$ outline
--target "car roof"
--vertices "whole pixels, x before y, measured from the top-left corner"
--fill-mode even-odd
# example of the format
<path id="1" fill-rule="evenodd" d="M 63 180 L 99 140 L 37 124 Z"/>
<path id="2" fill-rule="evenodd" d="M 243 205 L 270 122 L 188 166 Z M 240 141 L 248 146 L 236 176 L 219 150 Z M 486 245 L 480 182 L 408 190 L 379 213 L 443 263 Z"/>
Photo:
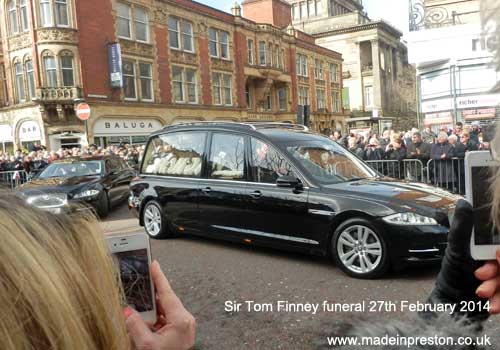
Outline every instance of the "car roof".
<path id="1" fill-rule="evenodd" d="M 119 158 L 118 156 L 114 155 L 88 155 L 83 156 L 74 156 L 56 160 L 55 162 L 57 163 L 72 162 L 76 162 L 95 161 L 100 161 L 108 159 L 115 159 Z"/>
<path id="2" fill-rule="evenodd" d="M 154 133 L 150 136 L 155 136 L 171 132 L 194 130 L 202 130 L 206 131 L 210 130 L 229 131 L 242 132 L 254 136 L 264 136 L 268 139 L 277 143 L 297 141 L 316 140 L 321 136 L 311 133 L 308 128 L 302 125 L 288 123 L 270 122 L 269 123 L 263 122 L 246 123 L 230 122 L 195 122 L 171 125 L 166 127 L 161 130 Z"/>

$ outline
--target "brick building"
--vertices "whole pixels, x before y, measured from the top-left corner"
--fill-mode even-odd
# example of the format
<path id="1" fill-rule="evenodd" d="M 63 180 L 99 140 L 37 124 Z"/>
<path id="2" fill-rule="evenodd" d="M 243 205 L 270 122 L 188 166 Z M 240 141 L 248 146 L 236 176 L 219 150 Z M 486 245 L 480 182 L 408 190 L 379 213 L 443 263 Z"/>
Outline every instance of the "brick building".
<path id="1" fill-rule="evenodd" d="M 89 142 L 104 145 L 120 142 L 143 142 L 149 133 L 171 123 L 199 120 L 264 121 L 296 121 L 297 104 L 310 104 L 312 109 L 312 125 L 315 130 L 344 127 L 341 96 L 342 78 L 342 59 L 339 53 L 315 45 L 313 38 L 286 25 L 290 22 L 290 5 L 280 0 L 249 0 L 242 5 L 249 13 L 252 6 L 271 6 L 271 13 L 276 12 L 270 23 L 257 23 L 241 16 L 241 7 L 235 6 L 232 15 L 189 0 L 10 0 L 1 2 L 0 25 L 2 37 L 0 76 L 0 149 L 8 150 L 38 141 L 53 149 L 85 144 L 88 136 Z M 121 74 L 110 76 L 109 47 L 118 43 L 121 54 Z M 92 110 L 87 126 L 75 116 L 74 105 L 84 99 Z"/>

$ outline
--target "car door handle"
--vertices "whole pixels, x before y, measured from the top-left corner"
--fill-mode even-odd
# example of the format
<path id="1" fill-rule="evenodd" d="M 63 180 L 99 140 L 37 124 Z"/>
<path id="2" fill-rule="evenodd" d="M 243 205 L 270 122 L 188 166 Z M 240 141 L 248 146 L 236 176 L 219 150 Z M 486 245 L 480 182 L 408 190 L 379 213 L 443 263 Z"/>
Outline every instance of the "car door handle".
<path id="1" fill-rule="evenodd" d="M 202 189 L 202 192 L 206 194 L 210 193 L 212 189 L 210 187 L 206 187 Z"/>
<path id="2" fill-rule="evenodd" d="M 255 199 L 257 199 L 261 197 L 262 197 L 262 192 L 257 190 L 258 191 L 255 191 L 251 193 L 250 194 L 251 197 Z"/>

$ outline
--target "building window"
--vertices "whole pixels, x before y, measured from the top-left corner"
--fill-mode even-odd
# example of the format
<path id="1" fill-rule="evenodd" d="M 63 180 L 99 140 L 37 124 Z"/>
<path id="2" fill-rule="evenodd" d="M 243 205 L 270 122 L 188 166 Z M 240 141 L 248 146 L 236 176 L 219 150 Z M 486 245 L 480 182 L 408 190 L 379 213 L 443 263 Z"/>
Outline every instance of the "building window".
<path id="1" fill-rule="evenodd" d="M 209 46 L 210 56 L 225 59 L 229 59 L 229 33 L 224 31 L 218 30 L 213 28 L 209 28 Z"/>
<path id="2" fill-rule="evenodd" d="M 14 66 L 15 70 L 16 84 L 16 90 L 19 103 L 20 102 L 25 102 L 26 100 L 25 92 L 24 87 L 24 81 L 22 64 L 17 62 Z"/>
<path id="3" fill-rule="evenodd" d="M 75 85 L 74 80 L 73 57 L 69 55 L 63 55 L 65 56 L 61 56 L 61 62 L 62 78 L 63 86 L 73 86 Z"/>
<path id="4" fill-rule="evenodd" d="M 136 78 L 134 61 L 124 60 L 123 61 L 122 67 L 123 71 L 123 82 L 124 96 L 126 100 L 137 100 Z"/>
<path id="5" fill-rule="evenodd" d="M 335 91 L 331 92 L 331 99 L 332 103 L 331 110 L 332 112 L 339 113 L 340 111 L 340 93 Z"/>
<path id="6" fill-rule="evenodd" d="M 309 88 L 305 87 L 299 86 L 299 92 L 298 90 L 299 100 L 299 105 L 305 106 L 303 105 L 309 105 Z"/>
<path id="7" fill-rule="evenodd" d="M 50 27 L 54 26 L 61 27 L 68 27 L 70 24 L 69 17 L 68 4 L 68 0 L 40 0 L 40 11 L 41 23 L 43 27 Z"/>
<path id="8" fill-rule="evenodd" d="M 259 65 L 264 66 L 266 65 L 266 42 L 264 41 L 259 41 Z"/>
<path id="9" fill-rule="evenodd" d="M 276 68 L 280 68 L 280 49 L 278 45 L 275 45 L 274 56 L 275 56 L 274 61 L 274 65 Z"/>
<path id="10" fill-rule="evenodd" d="M 279 89 L 278 90 L 278 106 L 280 111 L 284 111 L 287 109 L 286 102 L 286 90 L 285 88 L 281 88 Z"/>
<path id="11" fill-rule="evenodd" d="M 250 87 L 251 86 L 247 85 L 245 87 L 245 91 L 246 101 L 247 109 L 252 109 L 252 99 Z"/>
<path id="12" fill-rule="evenodd" d="M 193 69 L 186 68 L 175 66 L 173 66 L 173 81 L 174 101 L 177 103 L 184 103 L 197 104 L 197 92 L 196 71 Z"/>
<path id="13" fill-rule="evenodd" d="M 169 38 L 169 42 L 170 48 L 177 49 L 189 52 L 194 52 L 193 32 L 191 23 L 171 17 L 170 17 L 168 21 Z M 180 39 L 182 35 L 182 40 Z"/>
<path id="14" fill-rule="evenodd" d="M 225 59 L 229 59 L 229 35 L 228 33 L 223 31 L 219 31 L 220 46 L 221 58 Z"/>
<path id="15" fill-rule="evenodd" d="M 118 37 L 143 42 L 149 42 L 149 22 L 147 10 L 143 8 L 134 6 L 133 8 L 129 5 L 122 3 L 116 3 L 117 17 L 117 23 Z"/>
<path id="16" fill-rule="evenodd" d="M 44 58 L 44 64 L 46 76 L 46 81 L 47 87 L 57 87 L 57 72 L 56 61 L 54 57 L 52 56 L 47 56 L 45 57 Z"/>
<path id="17" fill-rule="evenodd" d="M 300 11 L 299 4 L 293 4 L 292 7 L 292 16 L 293 20 L 299 20 L 300 18 Z"/>
<path id="18" fill-rule="evenodd" d="M 325 90 L 320 89 L 316 89 L 316 97 L 317 107 L 318 111 L 324 111 L 326 110 L 325 91 Z"/>
<path id="19" fill-rule="evenodd" d="M 2 95 L 4 103 L 7 105 L 10 103 L 9 98 L 9 96 L 7 86 L 7 78 L 4 64 L 2 64 L 0 73 L 1 75 L 0 77 L 2 81 L 2 85 L 3 93 Z"/>
<path id="20" fill-rule="evenodd" d="M 210 55 L 213 57 L 218 57 L 218 53 L 217 36 L 217 32 L 215 29 L 211 28 L 209 28 L 209 47 Z"/>
<path id="21" fill-rule="evenodd" d="M 231 75 L 227 74 L 217 73 L 213 73 L 212 76 L 214 103 L 216 105 L 223 105 L 232 106 L 232 85 L 231 81 L 232 79 Z"/>
<path id="22" fill-rule="evenodd" d="M 308 77 L 308 61 L 307 56 L 299 54 L 298 53 L 296 60 L 297 60 L 296 64 L 297 68 L 297 75 L 301 76 Z"/>
<path id="23" fill-rule="evenodd" d="M 24 32 L 28 31 L 29 29 L 28 15 L 28 11 L 27 0 L 20 0 L 20 12 L 21 30 Z"/>
<path id="24" fill-rule="evenodd" d="M 323 80 L 324 79 L 323 68 L 323 63 L 321 60 L 317 59 L 315 59 L 315 67 L 314 71 L 315 79 Z"/>
<path id="25" fill-rule="evenodd" d="M 270 43 L 269 42 L 268 47 L 269 53 L 268 51 L 269 56 L 268 63 L 269 61 L 268 65 L 270 66 L 273 66 L 273 45 L 274 44 Z"/>
<path id="26" fill-rule="evenodd" d="M 117 16 L 118 36 L 124 38 L 132 39 L 131 31 L 130 8 L 131 7 L 122 3 L 116 3 Z"/>
<path id="27" fill-rule="evenodd" d="M 131 60 L 124 59 L 122 64 L 123 74 L 123 87 L 125 100 L 132 100 L 153 101 L 153 91 L 152 68 L 152 64 L 145 62 L 135 62 Z M 137 86 L 141 87 L 139 92 Z"/>
<path id="28" fill-rule="evenodd" d="M 152 65 L 149 63 L 145 63 L 139 62 L 139 75 L 141 91 L 141 96 L 142 100 L 147 101 L 153 101 L 153 90 L 152 69 Z"/>
<path id="29" fill-rule="evenodd" d="M 149 30 L 148 29 L 148 15 L 146 10 L 142 8 L 138 7 L 134 7 L 134 17 L 135 35 L 135 39 L 138 41 L 147 42 L 149 41 L 148 34 Z"/>
<path id="30" fill-rule="evenodd" d="M 194 52 L 193 32 L 192 25 L 191 23 L 183 21 L 181 25 L 182 39 L 183 49 L 186 51 L 190 52 Z"/>
<path id="31" fill-rule="evenodd" d="M 54 4 L 55 6 L 55 12 L 56 26 L 69 26 L 68 7 L 67 0 L 55 0 Z"/>
<path id="32" fill-rule="evenodd" d="M 33 61 L 29 60 L 25 62 L 26 77 L 27 77 L 29 99 L 30 101 L 34 98 L 36 97 L 35 84 L 34 76 Z"/>
<path id="33" fill-rule="evenodd" d="M 253 65 L 254 63 L 254 42 L 252 39 L 248 39 L 247 42 L 248 60 L 248 64 Z"/>
<path id="34" fill-rule="evenodd" d="M 339 82 L 339 68 L 338 64 L 332 63 L 330 63 L 330 81 L 335 83 Z"/>
<path id="35" fill-rule="evenodd" d="M 364 99 L 365 107 L 373 107 L 373 86 L 365 86 L 364 89 Z"/>
<path id="36" fill-rule="evenodd" d="M 17 5 L 15 0 L 11 0 L 8 4 L 9 17 L 10 33 L 11 34 L 17 34 L 19 31 L 18 24 L 17 9 Z"/>
<path id="37" fill-rule="evenodd" d="M 264 105 L 264 110 L 267 111 L 271 111 L 272 109 L 272 96 L 273 95 L 269 94 L 265 96 Z"/>

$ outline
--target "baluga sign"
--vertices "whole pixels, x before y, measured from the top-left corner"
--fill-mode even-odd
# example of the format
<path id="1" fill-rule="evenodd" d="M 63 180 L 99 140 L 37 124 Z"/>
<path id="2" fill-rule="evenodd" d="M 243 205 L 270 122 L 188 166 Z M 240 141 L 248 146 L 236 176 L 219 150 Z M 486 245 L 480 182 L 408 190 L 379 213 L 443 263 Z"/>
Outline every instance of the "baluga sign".
<path id="1" fill-rule="evenodd" d="M 146 135 L 162 128 L 162 124 L 158 120 L 146 118 L 136 119 L 131 119 L 123 118 L 119 119 L 109 118 L 101 118 L 96 123 L 94 127 L 94 135 L 97 136 L 124 135 Z"/>

